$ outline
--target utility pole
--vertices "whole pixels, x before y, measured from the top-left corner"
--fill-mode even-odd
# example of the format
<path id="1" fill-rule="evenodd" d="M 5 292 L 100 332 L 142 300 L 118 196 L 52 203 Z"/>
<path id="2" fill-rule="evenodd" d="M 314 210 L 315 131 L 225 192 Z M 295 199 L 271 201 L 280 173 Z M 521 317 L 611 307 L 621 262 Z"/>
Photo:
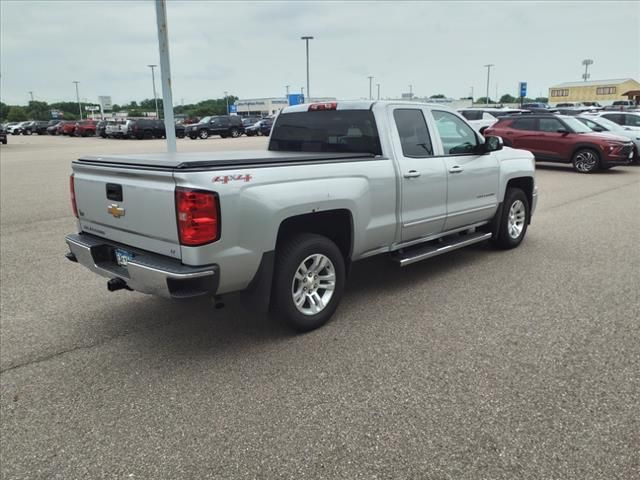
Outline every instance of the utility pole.
<path id="1" fill-rule="evenodd" d="M 304 100 L 304 87 L 300 87 L 301 91 L 301 94 Z"/>
<path id="2" fill-rule="evenodd" d="M 224 91 L 225 100 L 226 104 L 226 115 L 230 114 L 229 113 L 228 95 L 228 92 L 226 91 Z"/>
<path id="3" fill-rule="evenodd" d="M 380 98 L 380 83 L 378 83 L 376 84 L 377 88 L 377 99 L 379 102 Z"/>
<path id="4" fill-rule="evenodd" d="M 76 84 L 75 85 L 77 101 L 79 109 L 79 114 L 81 122 L 83 119 L 81 106 L 80 101 L 78 83 L 79 85 L 79 81 L 73 81 L 72 83 Z"/>
<path id="5" fill-rule="evenodd" d="M 156 12 L 160 65 L 161 82 L 162 86 L 165 131 L 168 153 L 175 153 L 177 149 L 176 145 L 175 124 L 173 112 L 173 107 L 169 50 L 168 35 L 168 29 L 166 9 L 166 0 L 156 0 L 155 4 L 156 8 Z"/>
<path id="6" fill-rule="evenodd" d="M 474 98 L 474 88 L 475 87 L 471 86 L 471 106 L 473 106 Z"/>
<path id="7" fill-rule="evenodd" d="M 154 64 L 152 65 L 146 65 L 151 68 L 152 75 L 153 91 L 155 104 L 156 118 L 159 119 L 159 115 L 158 102 L 155 83 L 155 78 L 154 69 L 158 66 Z"/>
<path id="8" fill-rule="evenodd" d="M 373 100 L 372 91 L 372 81 L 374 77 L 372 76 L 368 76 L 369 82 L 369 100 Z"/>
<path id="9" fill-rule="evenodd" d="M 288 99 L 290 91 L 290 85 L 285 85 L 286 91 L 286 98 Z"/>
<path id="10" fill-rule="evenodd" d="M 595 62 L 591 59 L 584 59 L 581 64 L 585 66 L 585 71 L 582 77 L 585 82 L 590 78 L 590 76 L 588 72 L 588 67 L 594 63 Z"/>
<path id="11" fill-rule="evenodd" d="M 31 102 L 35 101 L 34 100 L 34 98 L 33 91 L 29 91 L 28 93 L 30 94 Z"/>
<path id="12" fill-rule="evenodd" d="M 490 104 L 489 103 L 489 89 L 490 75 L 490 71 L 491 67 L 496 66 L 493 64 L 487 64 L 483 66 L 486 68 L 487 68 L 487 76 L 486 95 L 486 105 Z"/>
<path id="13" fill-rule="evenodd" d="M 410 83 L 409 87 L 409 91 L 410 97 L 411 100 L 413 97 L 413 87 Z"/>
<path id="14" fill-rule="evenodd" d="M 311 40 L 315 38 L 312 36 L 302 36 L 301 39 L 306 41 L 306 77 L 307 83 L 306 81 L 307 94 L 310 98 L 309 74 L 309 40 Z"/>

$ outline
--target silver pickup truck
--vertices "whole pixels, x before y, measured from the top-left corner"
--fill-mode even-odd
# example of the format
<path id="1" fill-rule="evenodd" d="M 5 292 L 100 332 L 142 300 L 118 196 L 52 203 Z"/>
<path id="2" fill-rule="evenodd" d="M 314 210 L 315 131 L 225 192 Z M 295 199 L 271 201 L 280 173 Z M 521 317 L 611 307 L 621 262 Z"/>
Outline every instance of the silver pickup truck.
<path id="1" fill-rule="evenodd" d="M 70 185 L 73 210 L 77 217 L 78 233 L 67 236 L 68 258 L 107 278 L 109 291 L 128 289 L 169 298 L 214 297 L 242 290 L 252 305 L 268 310 L 297 330 L 306 331 L 322 326 L 332 315 L 340 303 L 351 262 L 384 253 L 400 267 L 488 239 L 502 249 L 517 247 L 523 239 L 537 202 L 534 157 L 526 151 L 504 148 L 500 137 L 481 137 L 459 114 L 440 106 L 407 102 L 367 102 L 357 101 L 296 105 L 284 109 L 274 123 L 267 151 L 161 154 L 84 157 L 74 162 Z"/>

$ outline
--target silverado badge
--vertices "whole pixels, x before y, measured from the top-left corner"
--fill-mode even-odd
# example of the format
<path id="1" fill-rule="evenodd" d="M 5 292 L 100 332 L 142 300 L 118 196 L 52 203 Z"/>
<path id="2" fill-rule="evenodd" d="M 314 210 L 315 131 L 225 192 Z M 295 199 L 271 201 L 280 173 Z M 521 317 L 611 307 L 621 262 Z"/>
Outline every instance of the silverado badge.
<path id="1" fill-rule="evenodd" d="M 125 209 L 120 207 L 116 204 L 110 204 L 107 209 L 108 213 L 112 215 L 113 217 L 117 218 L 121 217 L 125 215 Z"/>

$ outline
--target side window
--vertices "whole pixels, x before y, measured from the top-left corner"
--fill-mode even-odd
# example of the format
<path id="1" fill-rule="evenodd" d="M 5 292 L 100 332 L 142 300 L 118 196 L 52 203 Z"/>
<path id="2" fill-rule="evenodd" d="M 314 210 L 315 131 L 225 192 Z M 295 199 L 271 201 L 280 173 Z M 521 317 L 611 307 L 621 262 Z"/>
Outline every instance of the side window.
<path id="1" fill-rule="evenodd" d="M 512 124 L 512 128 L 520 130 L 536 131 L 536 122 L 534 118 L 521 118 L 516 120 Z"/>
<path id="2" fill-rule="evenodd" d="M 640 116 L 633 115 L 627 114 L 625 117 L 624 125 L 638 127 L 640 126 Z"/>
<path id="3" fill-rule="evenodd" d="M 404 157 L 428 157 L 433 156 L 433 150 L 431 140 L 424 116 L 421 110 L 415 109 L 396 109 L 394 112 L 394 117 L 400 140 Z"/>
<path id="4" fill-rule="evenodd" d="M 484 120 L 494 120 L 497 118 L 491 114 L 487 112 L 484 112 L 482 118 Z"/>
<path id="5" fill-rule="evenodd" d="M 554 118 L 539 118 L 539 130 L 543 132 L 552 132 L 554 133 L 561 129 L 565 128 L 563 124 L 558 120 Z"/>
<path id="6" fill-rule="evenodd" d="M 473 153 L 478 145 L 478 139 L 474 130 L 457 116 L 449 112 L 433 110 L 432 113 L 436 122 L 436 126 L 441 139 L 445 155 L 456 155 Z"/>
<path id="7" fill-rule="evenodd" d="M 621 114 L 605 114 L 607 115 L 602 115 L 603 117 L 616 123 L 622 125 L 623 123 L 623 118 Z"/>
<path id="8" fill-rule="evenodd" d="M 480 120 L 483 116 L 483 111 L 464 110 L 460 112 L 462 116 L 463 116 L 468 120 Z"/>

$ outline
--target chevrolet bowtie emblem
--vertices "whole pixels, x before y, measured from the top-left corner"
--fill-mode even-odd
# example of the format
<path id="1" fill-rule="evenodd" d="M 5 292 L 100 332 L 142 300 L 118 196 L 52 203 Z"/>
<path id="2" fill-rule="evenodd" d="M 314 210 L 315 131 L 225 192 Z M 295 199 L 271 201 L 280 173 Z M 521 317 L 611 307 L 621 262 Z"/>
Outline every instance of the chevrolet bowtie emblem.
<path id="1" fill-rule="evenodd" d="M 107 209 L 108 213 L 112 215 L 113 217 L 117 218 L 121 217 L 125 215 L 125 209 L 120 207 L 116 204 L 110 204 Z"/>

